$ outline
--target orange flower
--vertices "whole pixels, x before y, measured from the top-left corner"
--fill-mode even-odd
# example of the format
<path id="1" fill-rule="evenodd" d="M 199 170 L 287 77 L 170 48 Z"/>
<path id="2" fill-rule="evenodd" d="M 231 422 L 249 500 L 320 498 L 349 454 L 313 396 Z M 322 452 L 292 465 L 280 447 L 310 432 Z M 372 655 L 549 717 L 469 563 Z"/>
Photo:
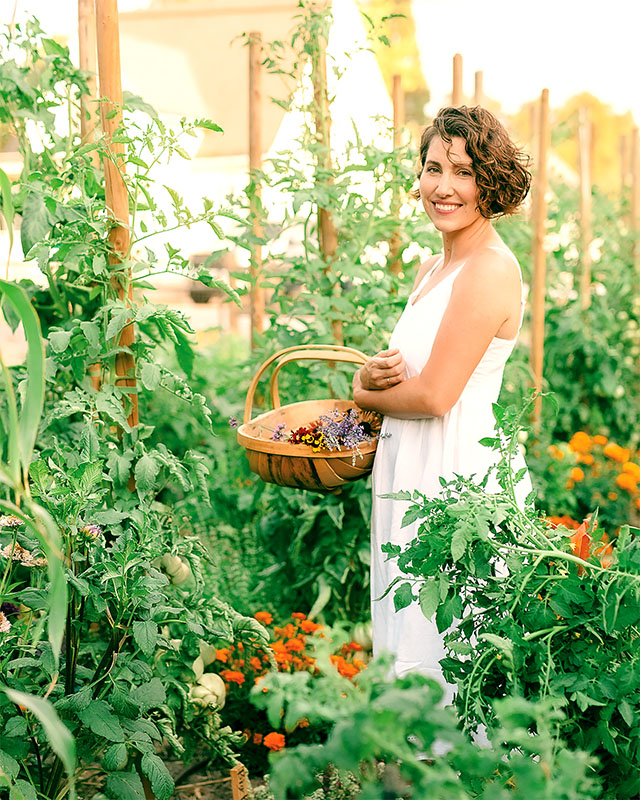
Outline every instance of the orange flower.
<path id="1" fill-rule="evenodd" d="M 579 527 L 579 523 L 575 520 L 569 516 L 565 515 L 561 516 L 552 516 L 548 518 L 548 521 L 552 527 L 564 526 L 564 527 L 575 530 Z"/>
<path id="2" fill-rule="evenodd" d="M 618 499 L 618 494 L 614 492 L 609 492 L 607 495 L 608 499 L 612 501 L 614 501 Z"/>
<path id="3" fill-rule="evenodd" d="M 587 526 L 584 521 L 571 537 L 571 545 L 573 550 L 576 555 L 583 560 L 589 559 L 590 551 L 591 537 L 587 530 Z M 584 567 L 580 566 L 578 568 L 578 575 L 584 574 Z"/>
<path id="4" fill-rule="evenodd" d="M 243 673 L 238 671 L 232 670 L 223 670 L 221 673 L 221 677 L 228 683 L 236 683 L 241 686 L 245 681 L 245 677 Z"/>
<path id="5" fill-rule="evenodd" d="M 256 656 L 254 656 L 249 659 L 249 664 L 253 670 L 258 671 L 262 669 L 263 667 L 261 659 Z"/>
<path id="6" fill-rule="evenodd" d="M 622 463 L 629 461 L 630 453 L 628 449 L 620 447 L 620 446 L 614 443 L 608 443 L 604 448 L 603 452 L 605 456 L 617 462 Z"/>
<path id="7" fill-rule="evenodd" d="M 301 622 L 300 627 L 303 632 L 308 634 L 313 633 L 321 628 L 322 626 L 308 619 L 306 619 Z"/>
<path id="8" fill-rule="evenodd" d="M 621 472 L 616 478 L 616 483 L 618 486 L 631 494 L 636 494 L 638 491 L 638 487 L 636 481 L 632 475 L 625 472 Z"/>
<path id="9" fill-rule="evenodd" d="M 623 472 L 632 476 L 636 482 L 640 481 L 640 466 L 633 462 L 628 461 L 624 463 L 622 467 Z"/>
<path id="10" fill-rule="evenodd" d="M 635 502 L 636 507 L 639 511 L 640 509 L 640 498 L 637 498 Z"/>
<path id="11" fill-rule="evenodd" d="M 559 460 L 564 458 L 564 452 L 555 445 L 548 446 L 548 451 L 552 457 Z"/>
<path id="12" fill-rule="evenodd" d="M 281 637 L 285 639 L 289 639 L 293 638 L 296 634 L 296 629 L 294 625 L 290 623 L 281 628 L 279 627 L 274 627 L 274 632 L 276 636 Z"/>
<path id="13" fill-rule="evenodd" d="M 358 674 L 359 670 L 354 664 L 344 661 L 338 665 L 338 671 L 342 676 L 347 678 L 351 678 Z"/>
<path id="14" fill-rule="evenodd" d="M 277 751 L 283 749 L 285 746 L 285 739 L 284 735 L 276 732 L 272 732 L 265 736 L 263 740 L 263 744 L 271 751 Z"/>
<path id="15" fill-rule="evenodd" d="M 354 641 L 352 641 L 347 644 L 347 648 L 352 651 L 360 651 L 363 649 L 361 645 Z"/>
<path id="16" fill-rule="evenodd" d="M 584 454 L 579 457 L 578 462 L 587 465 L 593 465 L 595 460 L 593 455 L 589 454 Z"/>
<path id="17" fill-rule="evenodd" d="M 254 614 L 254 618 L 259 622 L 264 625 L 269 625 L 273 622 L 273 618 L 271 614 L 265 611 L 259 611 Z"/>
<path id="18" fill-rule="evenodd" d="M 584 454 L 590 452 L 592 445 L 591 437 L 585 431 L 577 431 L 572 437 L 569 443 L 569 448 L 574 452 Z"/>
<path id="19" fill-rule="evenodd" d="M 309 726 L 309 721 L 306 717 L 302 717 L 297 723 L 297 727 L 302 728 L 310 727 Z"/>
<path id="20" fill-rule="evenodd" d="M 301 621 L 306 619 L 306 615 L 304 613 L 298 612 L 293 612 L 291 615 L 292 619 L 293 618 Z"/>
<path id="21" fill-rule="evenodd" d="M 300 639 L 295 638 L 288 640 L 285 644 L 286 649 L 291 652 L 301 652 L 305 646 L 303 642 Z"/>
<path id="22" fill-rule="evenodd" d="M 258 745 L 262 743 L 263 741 L 263 735 L 257 732 L 253 734 L 253 743 Z"/>
<path id="23" fill-rule="evenodd" d="M 227 663 L 230 657 L 231 652 L 230 648 L 225 648 L 221 649 L 216 649 L 216 659 L 224 663 Z"/>
<path id="24" fill-rule="evenodd" d="M 571 479 L 575 483 L 579 482 L 584 480 L 584 474 L 583 470 L 578 467 L 574 467 L 571 471 L 570 475 Z"/>
<path id="25" fill-rule="evenodd" d="M 604 435 L 603 435 L 598 434 L 593 437 L 593 443 L 599 445 L 603 446 L 607 444 L 608 440 Z"/>

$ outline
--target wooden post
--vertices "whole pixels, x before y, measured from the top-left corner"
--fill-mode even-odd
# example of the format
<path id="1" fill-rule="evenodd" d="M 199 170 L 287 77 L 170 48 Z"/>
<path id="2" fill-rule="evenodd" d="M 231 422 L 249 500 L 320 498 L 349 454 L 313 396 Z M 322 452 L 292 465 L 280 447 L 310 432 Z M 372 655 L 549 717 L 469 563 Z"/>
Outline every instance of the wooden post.
<path id="1" fill-rule="evenodd" d="M 253 216 L 253 234 L 257 237 L 262 237 L 262 226 L 259 218 L 260 198 L 260 187 L 255 173 L 262 168 L 262 88 L 263 78 L 262 74 L 261 51 L 262 38 L 260 32 L 251 32 L 249 36 L 249 166 L 251 179 L 255 185 L 255 193 L 250 202 L 250 209 Z M 264 290 L 260 285 L 262 270 L 262 246 L 254 244 L 251 249 L 250 276 L 251 280 L 250 293 L 251 346 L 253 350 L 256 346 L 257 340 L 264 330 Z"/>
<path id="2" fill-rule="evenodd" d="M 591 167 L 591 125 L 589 108 L 583 105 L 579 110 L 578 140 L 579 148 L 580 206 L 580 285 L 579 290 L 582 309 L 590 307 L 591 263 L 590 247 L 592 238 L 592 190 Z"/>
<path id="3" fill-rule="evenodd" d="M 630 143 L 627 135 L 623 134 L 619 138 L 620 168 L 620 180 L 621 192 L 623 196 L 626 194 L 626 190 L 629 184 L 629 167 Z"/>
<path id="4" fill-rule="evenodd" d="M 393 106 L 393 142 L 394 148 L 400 148 L 402 144 L 402 138 L 405 121 L 405 101 L 401 75 L 395 74 L 393 78 L 392 98 Z M 399 233 L 395 230 L 389 242 L 389 268 L 391 272 L 397 275 L 402 271 L 402 263 L 399 254 L 401 243 Z M 395 189 L 391 205 L 391 212 L 393 216 L 398 217 L 400 206 L 399 192 Z"/>
<path id="5" fill-rule="evenodd" d="M 116 266 L 128 255 L 130 240 L 128 227 L 129 221 L 128 197 L 122 175 L 124 168 L 124 144 L 111 141 L 122 119 L 122 97 L 117 0 L 96 0 L 97 42 L 100 93 L 103 100 L 100 107 L 103 133 L 117 164 L 108 159 L 104 158 L 105 184 L 105 201 L 110 214 L 116 222 L 108 236 L 113 249 L 109 263 Z M 136 388 L 135 363 L 132 353 L 117 353 L 115 366 L 117 378 L 116 385 Z M 121 300 L 126 297 L 128 303 L 132 301 L 131 274 L 130 269 L 111 280 Z M 120 347 L 131 347 L 134 341 L 134 324 L 128 324 L 121 332 L 119 342 Z M 138 423 L 138 403 L 136 391 L 128 395 L 132 405 L 128 419 L 129 425 L 134 428 Z"/>
<path id="6" fill-rule="evenodd" d="M 326 175 L 331 172 L 330 119 L 327 85 L 325 42 L 318 40 L 317 45 L 318 50 L 314 55 L 314 62 L 312 68 L 312 73 L 314 93 L 314 109 L 316 137 L 321 149 L 318 158 L 318 170 Z M 327 275 L 331 274 L 331 265 L 337 249 L 337 232 L 330 211 L 323 208 L 318 208 L 318 225 L 319 243 L 326 265 L 324 270 Z M 342 320 L 334 319 L 332 323 L 332 330 L 335 342 L 339 344 L 343 344 Z M 338 286 L 334 283 L 333 294 L 337 293 Z"/>
<path id="7" fill-rule="evenodd" d="M 232 791 L 232 800 L 248 800 L 253 797 L 253 793 L 246 769 L 243 764 L 238 764 L 230 770 L 231 785 Z"/>
<path id="8" fill-rule="evenodd" d="M 484 103 L 483 74 L 483 71 L 476 71 L 475 74 L 474 99 L 474 105 L 478 106 L 482 106 Z"/>
<path id="9" fill-rule="evenodd" d="M 453 78 L 452 101 L 452 106 L 456 107 L 462 105 L 463 101 L 463 71 L 462 54 L 455 54 L 453 58 Z"/>
<path id="10" fill-rule="evenodd" d="M 633 263 L 635 270 L 636 287 L 640 290 L 640 144 L 638 128 L 633 128 L 631 136 L 631 181 L 630 226 L 633 238 Z"/>
<path id="11" fill-rule="evenodd" d="M 549 89 L 543 89 L 539 102 L 537 162 L 533 214 L 533 269 L 531 293 L 531 364 L 534 380 L 534 387 L 539 393 L 542 389 L 544 342 L 544 325 L 546 266 L 544 243 L 546 223 L 547 157 L 550 136 L 549 115 Z M 533 420 L 538 427 L 541 419 L 541 398 L 539 395 L 535 400 Z"/>
<path id="12" fill-rule="evenodd" d="M 89 94 L 81 97 L 81 115 L 80 119 L 81 135 L 83 143 L 93 140 L 93 133 L 95 126 L 91 120 L 95 111 L 94 104 L 97 96 L 96 81 L 96 21 L 94 0 L 78 0 L 78 29 L 79 63 L 80 69 L 89 73 L 87 80 Z"/>

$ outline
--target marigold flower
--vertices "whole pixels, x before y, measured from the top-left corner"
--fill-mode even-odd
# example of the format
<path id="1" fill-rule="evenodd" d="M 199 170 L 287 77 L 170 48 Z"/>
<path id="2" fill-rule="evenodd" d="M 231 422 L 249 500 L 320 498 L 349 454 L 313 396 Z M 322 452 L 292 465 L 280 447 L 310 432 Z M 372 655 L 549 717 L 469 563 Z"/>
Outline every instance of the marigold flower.
<path id="1" fill-rule="evenodd" d="M 595 460 L 593 455 L 589 454 L 584 454 L 579 457 L 578 462 L 589 466 L 594 464 Z"/>
<path id="2" fill-rule="evenodd" d="M 616 483 L 619 487 L 632 494 L 636 494 L 638 491 L 638 487 L 636 481 L 633 476 L 625 472 L 619 474 L 616 478 Z"/>
<path id="3" fill-rule="evenodd" d="M 297 727 L 302 728 L 310 727 L 309 726 L 309 721 L 306 717 L 302 717 L 297 723 Z"/>
<path id="4" fill-rule="evenodd" d="M 253 734 L 253 743 L 258 745 L 262 743 L 263 741 L 263 735 L 257 732 Z"/>
<path id="5" fill-rule="evenodd" d="M 565 453 L 555 445 L 549 445 L 548 450 L 549 454 L 554 458 L 560 460 L 564 458 Z"/>
<path id="6" fill-rule="evenodd" d="M 640 466 L 633 462 L 628 461 L 624 463 L 622 467 L 622 471 L 632 476 L 636 482 L 640 480 Z"/>
<path id="7" fill-rule="evenodd" d="M 352 641 L 347 644 L 347 648 L 352 651 L 360 651 L 363 649 L 361 645 L 354 641 Z"/>
<path id="8" fill-rule="evenodd" d="M 249 665 L 256 671 L 262 670 L 263 666 L 261 659 L 256 656 L 254 656 L 249 659 Z"/>
<path id="9" fill-rule="evenodd" d="M 281 750 L 285 747 L 285 739 L 284 735 L 276 732 L 272 732 L 267 735 L 263 738 L 263 743 L 269 750 L 273 752 Z"/>
<path id="10" fill-rule="evenodd" d="M 569 448 L 574 452 L 584 454 L 590 452 L 592 445 L 591 437 L 585 431 L 579 431 L 574 434 L 569 442 Z"/>
<path id="11" fill-rule="evenodd" d="M 3 612 L 0 612 L 0 633 L 8 633 L 12 627 L 10 622 Z"/>
<path id="12" fill-rule="evenodd" d="M 580 524 L 574 519 L 567 515 L 562 516 L 552 516 L 547 518 L 547 519 L 552 528 L 553 527 L 563 526 L 569 529 L 573 529 L 574 530 L 578 528 Z"/>
<path id="13" fill-rule="evenodd" d="M 607 495 L 608 499 L 612 501 L 614 501 L 618 499 L 618 494 L 614 492 L 609 492 Z"/>
<path id="14" fill-rule="evenodd" d="M 322 628 L 322 626 L 308 619 L 304 619 L 300 625 L 300 629 L 305 633 L 310 634 Z"/>
<path id="15" fill-rule="evenodd" d="M 290 623 L 281 628 L 279 627 L 274 627 L 274 631 L 275 635 L 284 639 L 290 639 L 295 637 L 297 631 L 294 625 Z"/>
<path id="16" fill-rule="evenodd" d="M 354 664 L 344 661 L 338 665 L 338 671 L 342 676 L 347 678 L 351 678 L 358 674 L 359 670 Z"/>
<path id="17" fill-rule="evenodd" d="M 271 614 L 265 611 L 259 611 L 254 614 L 254 618 L 259 622 L 264 625 L 269 625 L 273 622 L 273 618 Z"/>
<path id="18" fill-rule="evenodd" d="M 300 620 L 304 620 L 306 619 L 306 615 L 304 613 L 300 612 L 293 612 L 291 615 L 292 618 Z"/>
<path id="19" fill-rule="evenodd" d="M 603 446 L 607 444 L 608 440 L 605 436 L 600 434 L 596 434 L 593 438 L 593 443 L 597 445 Z"/>
<path id="20" fill-rule="evenodd" d="M 304 649 L 305 645 L 300 639 L 295 638 L 288 640 L 285 644 L 285 646 L 289 652 L 300 652 Z"/>
<path id="21" fill-rule="evenodd" d="M 581 482 L 584 478 L 584 473 L 582 469 L 578 467 L 574 467 L 571 471 L 570 475 L 571 479 L 574 483 Z"/>
<path id="22" fill-rule="evenodd" d="M 630 452 L 627 448 L 623 448 L 616 444 L 610 442 L 604 447 L 603 452 L 605 456 L 619 463 L 629 462 Z"/>
<path id="23" fill-rule="evenodd" d="M 228 683 L 235 683 L 239 685 L 243 684 L 245 680 L 245 677 L 243 673 L 235 670 L 223 670 L 221 673 L 221 678 Z"/>
<path id="24" fill-rule="evenodd" d="M 223 648 L 221 649 L 216 649 L 216 654 L 215 656 L 216 660 L 226 663 L 228 662 L 231 654 L 230 648 Z"/>

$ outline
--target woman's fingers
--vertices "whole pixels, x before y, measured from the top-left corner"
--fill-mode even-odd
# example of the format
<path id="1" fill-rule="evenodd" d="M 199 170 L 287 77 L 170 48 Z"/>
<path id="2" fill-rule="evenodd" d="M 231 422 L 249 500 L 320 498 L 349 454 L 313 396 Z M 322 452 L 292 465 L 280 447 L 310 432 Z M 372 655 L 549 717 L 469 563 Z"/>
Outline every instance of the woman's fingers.
<path id="1" fill-rule="evenodd" d="M 379 390 L 389 388 L 403 381 L 405 374 L 405 362 L 397 347 L 377 353 L 360 369 L 360 375 L 363 388 L 371 390 Z"/>

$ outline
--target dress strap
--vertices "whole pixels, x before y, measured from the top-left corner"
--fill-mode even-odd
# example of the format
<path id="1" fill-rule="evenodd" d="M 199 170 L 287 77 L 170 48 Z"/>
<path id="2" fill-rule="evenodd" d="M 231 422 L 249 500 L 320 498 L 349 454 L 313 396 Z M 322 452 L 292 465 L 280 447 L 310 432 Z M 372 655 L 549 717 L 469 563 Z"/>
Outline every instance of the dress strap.
<path id="1" fill-rule="evenodd" d="M 425 273 L 420 281 L 416 287 L 411 294 L 410 297 L 411 300 L 420 293 L 429 278 L 437 267 L 443 262 L 444 258 L 444 254 L 440 254 L 438 258 L 435 261 L 432 267 Z"/>

